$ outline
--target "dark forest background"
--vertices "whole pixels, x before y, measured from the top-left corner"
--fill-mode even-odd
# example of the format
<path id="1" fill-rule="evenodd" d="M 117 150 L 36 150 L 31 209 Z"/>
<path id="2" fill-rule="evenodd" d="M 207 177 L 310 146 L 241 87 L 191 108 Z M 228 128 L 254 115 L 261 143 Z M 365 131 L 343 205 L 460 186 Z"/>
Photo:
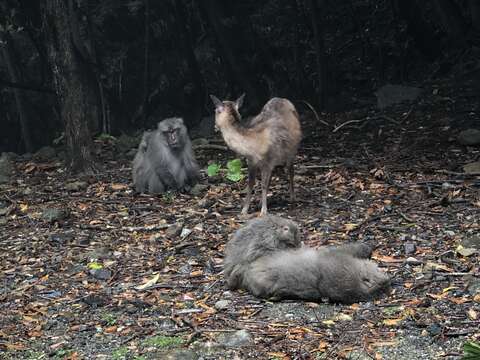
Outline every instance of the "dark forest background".
<path id="1" fill-rule="evenodd" d="M 475 54 L 480 41 L 480 1 L 476 0 L 383 0 L 286 0 L 282 1 L 164 0 L 2 0 L 0 4 L 0 134 L 0 151 L 32 152 L 64 134 L 73 169 L 84 170 L 92 162 L 88 151 L 93 136 L 104 133 L 116 136 L 150 127 L 160 119 L 170 116 L 183 116 L 191 129 L 213 110 L 207 94 L 213 93 L 221 98 L 235 98 L 245 91 L 247 95 L 246 112 L 257 111 L 271 96 L 283 96 L 297 102 L 306 101 L 318 111 L 346 111 L 371 103 L 374 91 L 386 83 L 421 85 L 424 81 L 456 75 L 458 65 L 475 67 L 479 65 Z"/>

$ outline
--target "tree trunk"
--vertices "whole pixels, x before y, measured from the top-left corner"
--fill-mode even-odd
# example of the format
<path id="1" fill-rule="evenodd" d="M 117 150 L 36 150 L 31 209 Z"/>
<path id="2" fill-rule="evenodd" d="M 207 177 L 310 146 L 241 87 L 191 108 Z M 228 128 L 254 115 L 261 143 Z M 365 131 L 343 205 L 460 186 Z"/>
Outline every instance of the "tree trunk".
<path id="1" fill-rule="evenodd" d="M 408 33 L 414 40 L 417 48 L 425 57 L 431 61 L 435 60 L 439 55 L 441 51 L 441 47 L 438 41 L 435 39 L 433 30 L 427 22 L 422 18 L 422 9 L 419 5 L 416 0 L 396 0 L 394 4 L 397 12 L 401 18 L 403 18 L 407 23 L 407 29 Z"/>
<path id="2" fill-rule="evenodd" d="M 471 17 L 473 32 L 473 37 L 477 44 L 480 37 L 480 1 L 476 0 L 469 0 L 469 5 L 471 13 Z"/>
<path id="3" fill-rule="evenodd" d="M 318 15 L 319 11 L 317 0 L 309 0 L 311 19 L 312 26 L 313 30 L 314 40 L 314 44 L 316 55 L 317 81 L 317 97 L 318 105 L 322 110 L 324 107 L 326 102 L 327 88 L 327 81 L 326 76 L 327 72 L 326 65 L 326 57 L 324 47 L 324 43 L 323 24 Z"/>
<path id="4" fill-rule="evenodd" d="M 20 124 L 23 140 L 26 152 L 33 152 L 33 146 L 29 123 L 25 104 L 25 100 L 22 92 L 19 88 L 14 88 L 13 91 L 17 108 Z M 3 38 L 2 54 L 5 61 L 11 82 L 15 83 L 19 83 L 19 77 L 17 67 L 15 66 L 15 62 L 12 57 L 14 52 L 12 50 L 12 38 L 7 33 Z"/>
<path id="5" fill-rule="evenodd" d="M 248 93 L 251 105 L 258 108 L 263 99 L 260 99 L 257 89 L 253 84 L 249 73 L 232 49 L 235 44 L 235 40 L 228 34 L 228 30 L 223 25 L 220 20 L 221 16 L 216 0 L 198 0 L 197 4 L 204 9 L 209 23 L 213 31 L 215 37 L 218 43 L 218 48 L 222 58 L 228 65 L 237 83 Z"/>
<path id="6" fill-rule="evenodd" d="M 142 114 L 143 126 L 145 129 L 147 125 L 148 109 L 149 87 L 149 58 L 150 36 L 150 5 L 149 0 L 144 0 L 145 9 L 144 32 L 144 67 L 143 90 L 143 112 Z"/>
<path id="7" fill-rule="evenodd" d="M 438 0 L 433 2 L 432 2 L 435 8 L 439 18 L 441 25 L 451 40 L 452 44 L 455 44 L 460 47 L 465 47 L 467 44 L 466 38 L 467 32 L 467 28 L 466 23 L 457 4 L 450 0 Z"/>
<path id="8" fill-rule="evenodd" d="M 189 104 L 188 108 L 192 110 L 187 111 L 186 121 L 188 128 L 201 120 L 206 94 L 203 77 L 201 73 L 200 67 L 194 52 L 191 34 L 186 21 L 186 10 L 182 0 L 173 0 L 172 4 L 174 8 L 178 32 L 182 36 L 180 36 L 184 54 L 190 70 L 194 86 L 191 95 L 192 99 L 186 98 Z"/>
<path id="9" fill-rule="evenodd" d="M 55 88 L 61 108 L 61 115 L 65 125 L 65 132 L 69 159 L 67 164 L 71 172 L 93 173 L 94 168 L 93 159 L 91 154 L 92 144 L 90 124 L 98 124 L 98 112 L 96 94 L 88 67 L 82 54 L 83 49 L 79 49 L 74 43 L 74 33 L 79 29 L 74 29 L 76 17 L 74 6 L 70 0 L 70 7 L 65 0 L 45 0 L 42 5 L 43 20 L 46 37 L 49 62 L 54 75 Z"/>

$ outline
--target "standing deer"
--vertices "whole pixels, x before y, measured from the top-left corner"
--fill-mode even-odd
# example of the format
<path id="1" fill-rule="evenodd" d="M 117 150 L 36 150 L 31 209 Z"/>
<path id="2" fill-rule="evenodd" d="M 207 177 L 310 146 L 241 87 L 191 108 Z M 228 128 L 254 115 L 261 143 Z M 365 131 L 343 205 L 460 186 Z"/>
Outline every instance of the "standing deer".
<path id="1" fill-rule="evenodd" d="M 291 202 L 295 201 L 293 178 L 294 178 L 294 169 L 293 164 L 301 138 L 301 131 L 298 113 L 293 105 L 289 100 L 280 98 L 273 98 L 266 103 L 260 113 L 245 124 L 242 123 L 239 109 L 242 105 L 245 93 L 235 101 L 220 101 L 217 97 L 210 95 L 215 107 L 215 127 L 220 130 L 226 143 L 233 151 L 247 158 L 248 168 L 248 174 L 247 195 L 241 213 L 247 215 L 258 169 L 261 173 L 262 197 L 261 216 L 267 215 L 267 195 L 272 172 L 276 166 L 285 165 L 289 176 L 289 188 Z"/>

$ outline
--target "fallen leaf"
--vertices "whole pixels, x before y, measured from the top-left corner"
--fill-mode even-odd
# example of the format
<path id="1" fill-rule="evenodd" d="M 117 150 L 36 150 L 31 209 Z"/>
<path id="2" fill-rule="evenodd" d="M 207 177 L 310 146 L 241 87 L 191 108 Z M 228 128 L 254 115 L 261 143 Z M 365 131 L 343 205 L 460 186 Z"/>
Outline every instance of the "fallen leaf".
<path id="1" fill-rule="evenodd" d="M 153 278 L 152 278 L 145 283 L 136 287 L 135 289 L 139 290 L 143 290 L 155 284 L 158 280 L 160 276 L 160 274 L 158 273 L 154 275 Z"/>
<path id="2" fill-rule="evenodd" d="M 467 312 L 468 317 L 472 320 L 476 320 L 478 319 L 478 315 L 476 311 L 472 308 L 470 308 Z"/>
<path id="3" fill-rule="evenodd" d="M 474 248 L 466 248 L 461 245 L 458 245 L 457 249 L 456 247 L 456 252 L 465 257 L 467 257 L 471 256 L 477 252 L 478 251 Z"/>
<path id="4" fill-rule="evenodd" d="M 112 190 L 118 191 L 120 190 L 124 190 L 129 188 L 129 186 L 125 184 L 112 184 L 111 186 Z"/>
<path id="5" fill-rule="evenodd" d="M 384 319 L 383 322 L 385 325 L 390 326 L 397 326 L 402 320 L 403 322 L 403 316 L 402 318 L 390 319 Z"/>

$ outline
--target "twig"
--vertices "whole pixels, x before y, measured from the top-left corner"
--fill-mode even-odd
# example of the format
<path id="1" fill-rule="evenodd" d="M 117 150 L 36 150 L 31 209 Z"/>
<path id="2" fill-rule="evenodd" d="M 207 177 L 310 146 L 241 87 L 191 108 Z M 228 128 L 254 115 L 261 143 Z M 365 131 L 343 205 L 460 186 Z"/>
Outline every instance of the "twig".
<path id="1" fill-rule="evenodd" d="M 320 118 L 314 107 L 306 101 L 302 100 L 298 100 L 308 106 L 309 108 L 314 114 L 317 120 L 318 121 L 329 127 L 333 126 L 332 125 L 325 121 L 321 119 Z"/>
<path id="2" fill-rule="evenodd" d="M 200 144 L 192 147 L 194 148 L 192 149 L 197 150 L 201 149 L 204 150 L 219 150 L 226 151 L 229 149 L 225 146 L 212 144 Z"/>
<path id="3" fill-rule="evenodd" d="M 336 132 L 343 127 L 349 124 L 355 123 L 359 123 L 363 121 L 370 119 L 367 117 L 368 118 L 352 120 L 347 121 L 344 123 L 336 127 L 332 130 L 332 133 L 334 133 Z"/>
<path id="4" fill-rule="evenodd" d="M 465 177 L 469 177 L 480 176 L 480 172 L 467 173 L 461 172 L 456 172 L 445 170 L 437 170 L 434 172 L 445 174 L 460 176 Z"/>

